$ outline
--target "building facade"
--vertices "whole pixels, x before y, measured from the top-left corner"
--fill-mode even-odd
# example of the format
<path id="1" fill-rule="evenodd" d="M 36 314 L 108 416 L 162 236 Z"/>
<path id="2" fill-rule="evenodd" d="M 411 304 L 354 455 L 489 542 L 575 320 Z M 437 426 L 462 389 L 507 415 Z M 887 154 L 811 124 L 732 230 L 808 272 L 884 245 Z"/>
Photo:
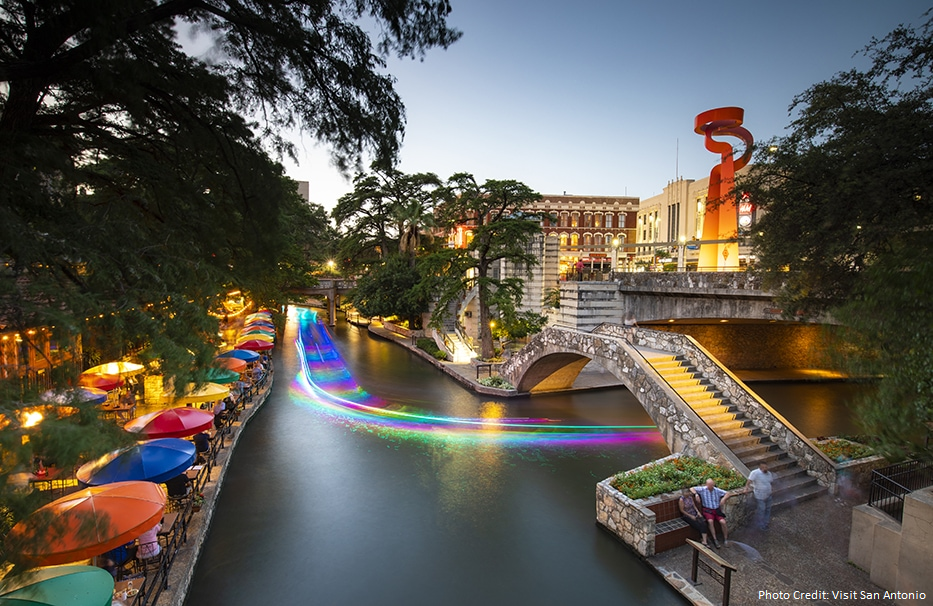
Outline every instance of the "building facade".
<path id="1" fill-rule="evenodd" d="M 708 194 L 709 177 L 697 180 L 680 178 L 667 184 L 661 194 L 642 200 L 637 211 L 635 242 L 639 245 L 635 250 L 635 264 L 640 268 L 651 270 L 660 270 L 675 263 L 679 271 L 703 269 L 697 267 L 699 256 L 699 245 L 703 232 L 703 218 L 705 213 Z M 746 195 L 738 200 L 738 218 L 736 232 L 740 239 L 752 229 L 760 212 Z M 740 241 L 739 250 L 740 267 L 745 267 L 754 260 L 750 246 Z M 738 173 L 746 173 L 747 167 Z"/>

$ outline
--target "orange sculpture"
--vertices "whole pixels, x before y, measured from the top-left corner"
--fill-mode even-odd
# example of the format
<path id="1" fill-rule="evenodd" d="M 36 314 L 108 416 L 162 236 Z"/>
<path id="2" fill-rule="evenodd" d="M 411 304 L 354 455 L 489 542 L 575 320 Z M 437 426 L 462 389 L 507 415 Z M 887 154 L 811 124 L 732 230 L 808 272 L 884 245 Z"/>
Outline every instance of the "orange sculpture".
<path id="1" fill-rule="evenodd" d="M 703 219 L 702 240 L 725 240 L 735 238 L 738 230 L 736 201 L 734 190 L 735 172 L 746 166 L 751 157 L 753 140 L 751 133 L 741 126 L 744 118 L 744 109 L 737 107 L 725 107 L 705 111 L 695 117 L 695 132 L 705 136 L 705 146 L 708 151 L 721 154 L 721 163 L 713 168 L 710 175 L 706 207 Z M 737 242 L 720 242 L 701 245 L 698 266 L 701 271 L 727 271 L 737 269 L 739 264 Z M 742 157 L 734 158 L 733 146 L 729 143 L 714 140 L 713 136 L 730 136 L 739 138 L 746 144 Z"/>

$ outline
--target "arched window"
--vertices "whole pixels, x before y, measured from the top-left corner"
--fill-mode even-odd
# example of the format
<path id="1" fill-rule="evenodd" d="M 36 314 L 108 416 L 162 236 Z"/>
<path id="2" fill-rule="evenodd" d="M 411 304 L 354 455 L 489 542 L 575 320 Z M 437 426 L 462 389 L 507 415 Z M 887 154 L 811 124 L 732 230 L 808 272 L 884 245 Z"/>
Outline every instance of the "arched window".
<path id="1" fill-rule="evenodd" d="M 570 239 L 570 243 L 572 247 L 577 247 L 579 243 L 579 234 L 575 233 L 573 233 Z"/>
<path id="2" fill-rule="evenodd" d="M 569 219 L 569 213 L 565 211 L 560 214 L 560 227 L 568 227 Z"/>
<path id="3" fill-rule="evenodd" d="M 598 247 L 603 245 L 603 235 L 601 234 L 596 234 L 594 237 L 594 245 Z"/>
<path id="4" fill-rule="evenodd" d="M 593 227 L 592 223 L 593 217 L 592 213 L 588 212 L 584 213 L 584 227 Z"/>
<path id="5" fill-rule="evenodd" d="M 597 212 L 594 216 L 594 227 L 598 228 L 602 226 L 602 222 L 603 218 L 602 213 Z"/>
<path id="6" fill-rule="evenodd" d="M 613 224 L 613 219 L 614 215 L 610 212 L 611 213 L 606 213 L 605 218 L 605 227 L 610 229 L 614 227 Z"/>
<path id="7" fill-rule="evenodd" d="M 567 233 L 563 233 L 559 235 L 560 239 L 560 247 L 565 249 L 568 245 L 568 235 Z"/>
<path id="8" fill-rule="evenodd" d="M 585 247 L 589 247 L 592 246 L 592 234 L 588 233 L 586 233 L 583 238 L 583 242 Z"/>
<path id="9" fill-rule="evenodd" d="M 571 215 L 571 227 L 579 227 L 579 213 L 577 212 L 572 212 Z"/>

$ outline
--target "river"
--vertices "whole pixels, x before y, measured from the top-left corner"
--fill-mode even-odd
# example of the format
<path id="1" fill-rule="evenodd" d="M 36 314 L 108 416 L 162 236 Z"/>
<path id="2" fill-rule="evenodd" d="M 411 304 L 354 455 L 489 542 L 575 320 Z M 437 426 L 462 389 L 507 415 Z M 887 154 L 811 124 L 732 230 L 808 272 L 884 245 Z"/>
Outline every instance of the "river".
<path id="1" fill-rule="evenodd" d="M 191 606 L 277 604 L 439 604 L 455 605 L 571 604 L 606 600 L 629 604 L 680 604 L 680 598 L 626 547 L 595 525 L 595 484 L 614 473 L 669 454 L 656 430 L 640 428 L 652 422 L 633 396 L 623 388 L 498 401 L 472 393 L 402 348 L 342 322 L 329 333 L 317 328 L 316 339 L 334 339 L 308 356 L 316 383 L 310 384 L 300 376 L 300 348 L 294 347 L 300 317 L 292 312 L 276 356 L 276 379 L 270 398 L 250 422 L 231 459 L 210 532 L 197 565 L 186 603 Z M 815 435 L 852 431 L 839 398 L 828 397 L 805 433 Z M 806 416 L 806 386 L 789 397 L 793 405 L 782 411 L 793 423 Z M 769 385 L 777 398 L 783 386 Z"/>

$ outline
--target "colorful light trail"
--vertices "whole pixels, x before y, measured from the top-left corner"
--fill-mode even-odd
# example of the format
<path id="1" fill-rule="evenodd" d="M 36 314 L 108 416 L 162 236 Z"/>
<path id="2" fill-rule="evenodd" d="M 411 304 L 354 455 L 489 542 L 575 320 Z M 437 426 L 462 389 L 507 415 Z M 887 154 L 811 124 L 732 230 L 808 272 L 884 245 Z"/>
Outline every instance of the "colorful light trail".
<path id="1" fill-rule="evenodd" d="M 313 310 L 297 309 L 298 335 L 296 342 L 301 369 L 295 384 L 296 389 L 304 394 L 312 405 L 353 422 L 366 424 L 368 429 L 393 430 L 399 438 L 428 435 L 461 440 L 493 440 L 506 443 L 526 444 L 530 441 L 559 445 L 578 444 L 599 444 L 635 441 L 653 441 L 661 439 L 654 426 L 567 425 L 553 419 L 503 417 L 505 406 L 491 403 L 482 407 L 479 417 L 452 417 L 387 402 L 365 391 L 355 382 L 335 346 L 327 329 Z"/>

